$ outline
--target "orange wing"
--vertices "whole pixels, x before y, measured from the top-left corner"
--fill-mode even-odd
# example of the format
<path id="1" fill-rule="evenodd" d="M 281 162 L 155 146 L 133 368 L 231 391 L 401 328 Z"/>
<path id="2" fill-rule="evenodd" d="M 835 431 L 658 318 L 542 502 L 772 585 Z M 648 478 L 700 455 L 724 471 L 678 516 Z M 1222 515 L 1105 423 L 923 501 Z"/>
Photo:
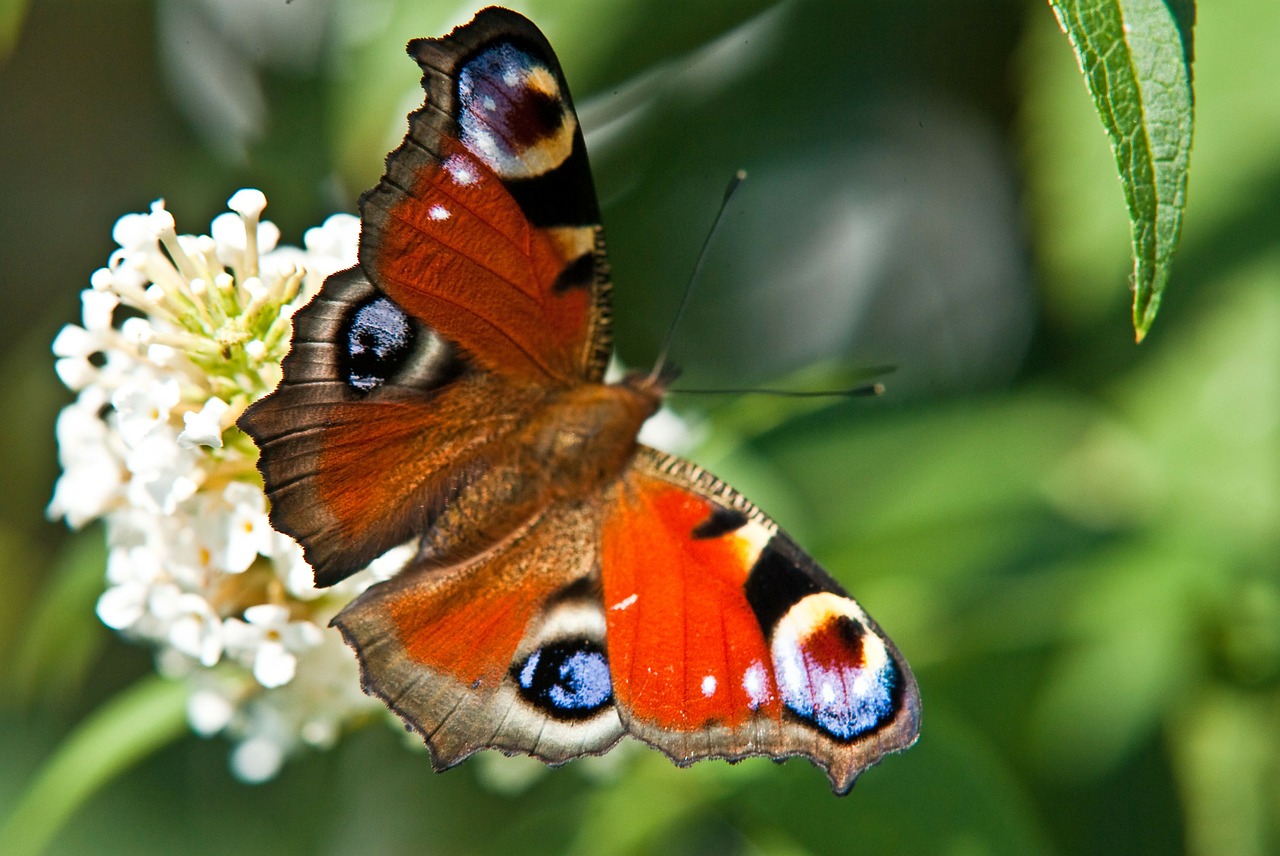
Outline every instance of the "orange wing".
<path id="1" fill-rule="evenodd" d="M 862 769 L 915 742 L 919 723 L 919 699 L 914 676 L 894 645 L 851 597 L 767 517 L 731 488 L 686 461 L 645 449 L 612 493 L 602 524 L 601 571 L 609 655 L 616 702 L 627 730 L 683 764 L 709 757 L 804 756 L 826 769 L 836 792 L 847 792 Z"/>
<path id="2" fill-rule="evenodd" d="M 273 393 L 252 405 L 238 422 L 256 441 L 274 526 L 302 543 L 319 585 L 331 585 L 360 569 L 387 550 L 417 536 L 439 555 L 482 548 L 474 528 L 450 526 L 448 515 L 462 488 L 479 486 L 496 477 L 486 443 L 513 430 L 536 404 L 542 393 L 469 368 L 450 344 L 384 298 L 356 268 L 330 276 L 319 295 L 294 317 L 293 345 L 283 364 L 283 381 Z"/>

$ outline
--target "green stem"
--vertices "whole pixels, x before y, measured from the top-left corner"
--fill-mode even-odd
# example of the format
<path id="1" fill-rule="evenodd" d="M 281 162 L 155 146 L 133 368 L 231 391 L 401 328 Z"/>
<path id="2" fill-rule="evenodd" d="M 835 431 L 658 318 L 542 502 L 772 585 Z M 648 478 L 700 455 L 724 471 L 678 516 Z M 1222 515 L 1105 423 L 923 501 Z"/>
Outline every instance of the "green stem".
<path id="1" fill-rule="evenodd" d="M 145 757 L 182 735 L 186 729 L 185 707 L 187 686 L 152 675 L 129 687 L 93 713 L 72 732 L 45 763 L 8 818 L 0 826 L 0 852 L 12 856 L 36 856 L 43 851 L 70 816 L 102 786 Z"/>

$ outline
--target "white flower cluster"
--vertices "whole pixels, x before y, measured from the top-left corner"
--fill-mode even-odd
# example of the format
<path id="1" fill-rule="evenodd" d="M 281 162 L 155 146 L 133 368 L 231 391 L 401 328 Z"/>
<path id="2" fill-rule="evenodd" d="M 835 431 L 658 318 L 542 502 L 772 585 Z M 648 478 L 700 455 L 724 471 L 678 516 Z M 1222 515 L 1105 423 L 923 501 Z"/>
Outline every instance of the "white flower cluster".
<path id="1" fill-rule="evenodd" d="M 66 325 L 53 343 L 58 376 L 78 396 L 58 416 L 57 437 L 62 469 L 48 513 L 76 527 L 104 519 L 108 544 L 107 587 L 96 608 L 104 624 L 157 648 L 157 669 L 189 682 L 188 720 L 199 734 L 226 733 L 238 742 L 231 764 L 238 777 L 255 782 L 272 777 L 288 754 L 305 745 L 326 746 L 336 739 L 343 725 L 380 707 L 361 693 L 354 658 L 334 631 L 322 630 L 336 610 L 374 581 L 394 573 L 407 557 L 391 554 L 337 587 L 318 591 L 297 543 L 270 528 L 253 443 L 233 425 L 248 404 L 275 387 L 290 338 L 292 313 L 307 301 L 327 275 L 355 263 L 359 223 L 350 215 L 336 215 L 305 235 L 305 249 L 277 246 L 277 227 L 259 219 L 267 200 L 256 190 L 240 190 L 212 224 L 210 236 L 177 235 L 173 218 L 158 201 L 147 214 L 125 215 L 112 233 L 119 247 L 82 293 L 83 326 Z"/>

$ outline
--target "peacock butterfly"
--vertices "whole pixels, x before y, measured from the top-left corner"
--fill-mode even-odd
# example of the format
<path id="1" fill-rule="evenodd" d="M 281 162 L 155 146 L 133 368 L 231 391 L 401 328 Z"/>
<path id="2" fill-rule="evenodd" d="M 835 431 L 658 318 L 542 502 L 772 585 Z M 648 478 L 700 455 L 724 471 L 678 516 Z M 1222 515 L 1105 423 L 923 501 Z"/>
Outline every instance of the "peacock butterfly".
<path id="1" fill-rule="evenodd" d="M 610 353 L 609 265 L 583 137 L 559 63 L 541 31 L 515 12 L 489 7 L 444 38 L 410 41 L 427 96 L 377 186 L 362 196 L 359 266 L 333 275 L 297 316 L 280 387 L 248 409 L 238 423 L 257 443 L 274 526 L 299 540 L 321 586 L 337 583 L 398 544 L 415 543 L 415 556 L 402 572 L 352 601 L 333 621 L 360 659 L 364 690 L 380 698 L 426 740 L 435 767 L 444 770 L 483 748 L 529 754 L 551 764 L 607 750 L 629 733 L 685 765 L 701 759 L 804 756 L 826 770 L 836 793 L 847 793 L 861 771 L 916 740 L 920 707 L 916 681 L 898 650 L 854 600 L 759 508 L 695 464 L 638 444 L 637 432 L 663 399 L 667 378 L 632 374 L 611 385 L 602 381 Z"/>

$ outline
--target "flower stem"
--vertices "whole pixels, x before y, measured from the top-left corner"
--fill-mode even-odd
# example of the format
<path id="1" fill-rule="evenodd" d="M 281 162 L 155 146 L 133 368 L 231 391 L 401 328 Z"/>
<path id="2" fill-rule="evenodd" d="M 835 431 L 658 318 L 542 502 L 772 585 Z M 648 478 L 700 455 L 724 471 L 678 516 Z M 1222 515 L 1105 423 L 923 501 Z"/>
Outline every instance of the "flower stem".
<path id="1" fill-rule="evenodd" d="M 11 813 L 0 826 L 0 852 L 14 856 L 36 856 L 43 851 L 70 816 L 102 786 L 150 754 L 186 732 L 186 685 L 151 675 L 124 690 L 80 723 L 45 763 Z"/>

